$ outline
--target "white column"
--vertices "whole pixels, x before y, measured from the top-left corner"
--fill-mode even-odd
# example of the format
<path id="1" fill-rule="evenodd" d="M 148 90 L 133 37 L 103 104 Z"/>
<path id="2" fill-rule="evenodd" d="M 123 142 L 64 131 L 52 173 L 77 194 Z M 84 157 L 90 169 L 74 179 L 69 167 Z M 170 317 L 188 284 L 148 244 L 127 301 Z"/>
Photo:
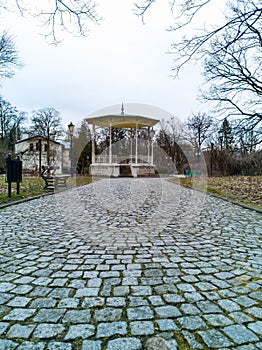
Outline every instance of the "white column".
<path id="1" fill-rule="evenodd" d="M 132 158 L 133 148 L 132 150 L 133 146 L 132 136 L 133 130 L 131 127 L 130 132 L 130 156 L 131 160 L 130 158 L 130 163 L 132 163 Z"/>
<path id="2" fill-rule="evenodd" d="M 109 149 L 109 163 L 112 164 L 112 124 L 110 120 L 109 134 L 110 132 L 109 138 L 110 136 L 109 142 L 110 140 Z"/>
<path id="3" fill-rule="evenodd" d="M 152 134 L 151 143 L 152 147 L 151 154 L 151 164 L 153 165 L 154 164 L 153 155 L 153 145 L 154 147 L 153 142 L 153 126 L 152 129 Z"/>
<path id="4" fill-rule="evenodd" d="M 92 164 L 95 164 L 95 125 L 93 125 L 92 140 Z"/>
<path id="5" fill-rule="evenodd" d="M 138 126 L 136 122 L 136 126 L 135 141 L 135 163 L 137 166 L 138 160 L 138 153 L 137 155 L 138 149 L 138 136 L 137 132 L 138 130 Z"/>
<path id="6" fill-rule="evenodd" d="M 148 127 L 148 164 L 150 164 L 150 127 Z"/>

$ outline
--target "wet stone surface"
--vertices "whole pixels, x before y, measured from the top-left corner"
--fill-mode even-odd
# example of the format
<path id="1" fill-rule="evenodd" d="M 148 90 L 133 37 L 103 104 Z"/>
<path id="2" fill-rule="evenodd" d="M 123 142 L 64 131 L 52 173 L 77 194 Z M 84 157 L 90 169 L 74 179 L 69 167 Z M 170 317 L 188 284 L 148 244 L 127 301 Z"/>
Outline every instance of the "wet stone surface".
<path id="1" fill-rule="evenodd" d="M 0 231 L 1 250 L 0 255 L 0 349 L 35 350 L 106 350 L 158 349 L 161 343 L 162 349 L 262 349 L 262 215 L 215 198 L 179 186 L 160 178 L 144 179 L 119 178 L 99 180 L 90 185 L 66 191 L 1 210 Z"/>

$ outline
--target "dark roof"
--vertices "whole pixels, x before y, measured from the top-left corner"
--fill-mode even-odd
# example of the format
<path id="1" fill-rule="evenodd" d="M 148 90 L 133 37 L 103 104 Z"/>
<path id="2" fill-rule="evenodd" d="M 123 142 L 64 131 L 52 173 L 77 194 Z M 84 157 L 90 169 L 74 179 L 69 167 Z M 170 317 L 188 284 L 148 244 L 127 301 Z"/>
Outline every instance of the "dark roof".
<path id="1" fill-rule="evenodd" d="M 28 141 L 40 140 L 38 139 L 46 140 L 47 142 L 47 138 L 40 135 L 37 135 L 33 136 L 17 141 L 16 144 Z M 50 143 L 51 142 L 61 145 L 59 144 L 62 144 L 54 140 L 50 139 Z"/>

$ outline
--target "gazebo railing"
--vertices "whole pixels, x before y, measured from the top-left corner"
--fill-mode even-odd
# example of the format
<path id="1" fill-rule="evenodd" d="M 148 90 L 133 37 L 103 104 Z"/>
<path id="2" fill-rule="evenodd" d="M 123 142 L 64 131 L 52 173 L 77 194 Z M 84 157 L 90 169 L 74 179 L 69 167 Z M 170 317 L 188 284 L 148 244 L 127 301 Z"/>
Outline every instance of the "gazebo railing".
<path id="1" fill-rule="evenodd" d="M 111 158 L 111 163 L 119 164 L 122 163 L 135 163 L 136 161 L 135 156 L 134 154 L 131 158 L 131 155 L 127 156 L 128 155 L 112 155 Z M 110 157 L 107 155 L 99 155 L 95 157 L 95 163 L 104 164 L 110 164 Z M 149 160 L 147 155 L 137 155 L 137 162 L 140 163 L 150 163 L 151 161 L 151 156 Z"/>

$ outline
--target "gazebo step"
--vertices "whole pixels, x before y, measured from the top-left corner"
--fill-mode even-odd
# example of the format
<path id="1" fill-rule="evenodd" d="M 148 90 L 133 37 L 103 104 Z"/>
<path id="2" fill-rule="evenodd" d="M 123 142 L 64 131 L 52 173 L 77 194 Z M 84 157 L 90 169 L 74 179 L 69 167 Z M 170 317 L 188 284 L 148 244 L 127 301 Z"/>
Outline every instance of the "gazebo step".
<path id="1" fill-rule="evenodd" d="M 119 176 L 126 177 L 132 177 L 132 174 L 130 165 L 126 164 L 122 165 L 120 165 L 120 172 Z"/>

